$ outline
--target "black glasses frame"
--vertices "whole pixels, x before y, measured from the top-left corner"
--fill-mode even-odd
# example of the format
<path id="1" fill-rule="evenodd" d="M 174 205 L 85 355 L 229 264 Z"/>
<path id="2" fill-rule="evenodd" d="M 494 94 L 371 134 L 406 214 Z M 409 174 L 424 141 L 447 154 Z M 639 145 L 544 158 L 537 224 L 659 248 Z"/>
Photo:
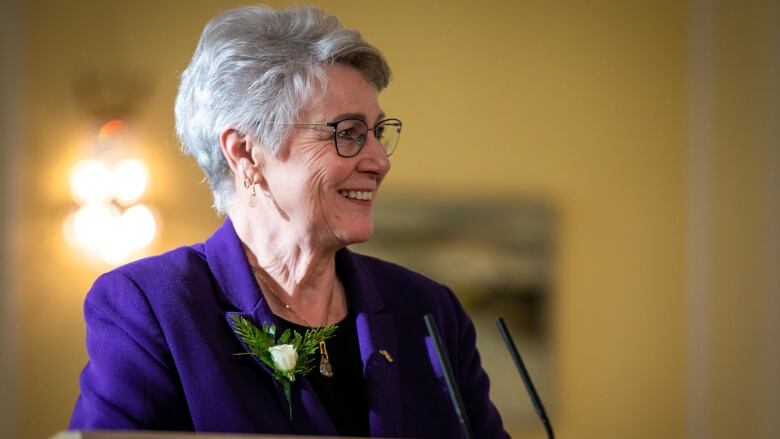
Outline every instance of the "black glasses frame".
<path id="1" fill-rule="evenodd" d="M 359 154 L 367 141 L 368 132 L 373 132 L 375 138 L 382 143 L 377 134 L 377 130 L 382 127 L 388 125 L 397 129 L 399 137 L 402 127 L 402 123 L 400 119 L 391 118 L 382 120 L 376 123 L 373 128 L 368 128 L 368 124 L 363 119 L 347 118 L 332 122 L 317 124 L 292 124 L 295 126 L 325 126 L 333 129 L 333 139 L 337 154 L 341 157 L 350 158 Z M 367 131 L 365 135 L 352 139 L 358 146 L 354 154 L 344 154 L 339 148 L 339 134 L 338 125 L 346 121 L 353 121 L 362 123 L 366 127 Z M 385 148 L 388 158 L 395 150 L 398 140 L 397 138 L 395 143 L 389 148 L 383 144 Z"/>

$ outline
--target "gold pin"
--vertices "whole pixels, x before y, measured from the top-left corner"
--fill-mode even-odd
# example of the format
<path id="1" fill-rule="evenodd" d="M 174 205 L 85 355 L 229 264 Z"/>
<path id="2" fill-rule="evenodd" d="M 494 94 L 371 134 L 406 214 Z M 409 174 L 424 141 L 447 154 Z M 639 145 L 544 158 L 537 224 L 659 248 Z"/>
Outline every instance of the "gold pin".
<path id="1" fill-rule="evenodd" d="M 385 358 L 388 363 L 393 363 L 394 361 L 393 357 L 385 350 L 379 350 L 379 353 Z"/>
<path id="2" fill-rule="evenodd" d="M 324 340 L 320 340 L 319 345 L 320 352 L 321 356 L 320 367 L 320 373 L 324 376 L 329 378 L 334 376 L 334 371 L 333 373 L 332 367 L 329 361 L 329 358 L 325 342 Z"/>

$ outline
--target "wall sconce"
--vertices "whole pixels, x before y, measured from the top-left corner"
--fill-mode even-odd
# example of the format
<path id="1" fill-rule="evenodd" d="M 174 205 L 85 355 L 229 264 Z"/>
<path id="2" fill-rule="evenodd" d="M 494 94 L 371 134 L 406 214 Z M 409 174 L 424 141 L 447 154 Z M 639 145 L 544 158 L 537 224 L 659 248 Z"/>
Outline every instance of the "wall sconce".
<path id="1" fill-rule="evenodd" d="M 151 206 L 140 202 L 149 183 L 149 172 L 146 163 L 141 159 L 132 155 L 128 143 L 129 134 L 126 124 L 121 120 L 112 120 L 102 126 L 97 134 L 97 140 L 86 157 L 77 163 L 70 172 L 70 186 L 73 199 L 78 206 L 65 220 L 63 229 L 67 242 L 90 258 L 113 266 L 118 265 L 141 253 L 154 239 L 159 229 L 159 217 Z"/>

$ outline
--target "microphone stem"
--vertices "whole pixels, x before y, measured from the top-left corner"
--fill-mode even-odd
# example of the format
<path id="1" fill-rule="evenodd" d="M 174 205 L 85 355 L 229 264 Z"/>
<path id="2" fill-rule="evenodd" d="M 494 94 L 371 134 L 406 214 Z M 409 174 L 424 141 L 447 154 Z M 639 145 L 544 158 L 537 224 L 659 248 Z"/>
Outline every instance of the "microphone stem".
<path id="1" fill-rule="evenodd" d="M 554 435 L 552 427 L 541 400 L 535 388 L 528 372 L 505 323 L 503 318 L 499 318 L 497 321 L 498 328 L 519 372 L 533 405 L 547 433 L 548 439 L 554 439 Z"/>
<path id="2" fill-rule="evenodd" d="M 454 376 L 451 365 L 446 355 L 441 337 L 436 324 L 431 314 L 426 314 L 424 318 L 429 334 L 433 340 L 437 356 L 440 363 L 453 405 L 457 416 L 461 425 L 462 432 L 465 439 L 472 439 L 473 437 L 463 401 Z"/>

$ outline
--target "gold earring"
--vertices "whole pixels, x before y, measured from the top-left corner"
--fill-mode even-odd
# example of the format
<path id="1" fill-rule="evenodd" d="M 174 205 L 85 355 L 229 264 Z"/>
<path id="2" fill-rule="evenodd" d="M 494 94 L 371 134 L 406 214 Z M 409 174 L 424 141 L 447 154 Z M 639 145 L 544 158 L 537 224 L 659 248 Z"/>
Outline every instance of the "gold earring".
<path id="1" fill-rule="evenodd" d="M 248 204 L 250 208 L 254 208 L 257 204 L 257 200 L 255 184 L 247 177 L 245 177 L 243 182 L 245 187 L 250 190 Z"/>

